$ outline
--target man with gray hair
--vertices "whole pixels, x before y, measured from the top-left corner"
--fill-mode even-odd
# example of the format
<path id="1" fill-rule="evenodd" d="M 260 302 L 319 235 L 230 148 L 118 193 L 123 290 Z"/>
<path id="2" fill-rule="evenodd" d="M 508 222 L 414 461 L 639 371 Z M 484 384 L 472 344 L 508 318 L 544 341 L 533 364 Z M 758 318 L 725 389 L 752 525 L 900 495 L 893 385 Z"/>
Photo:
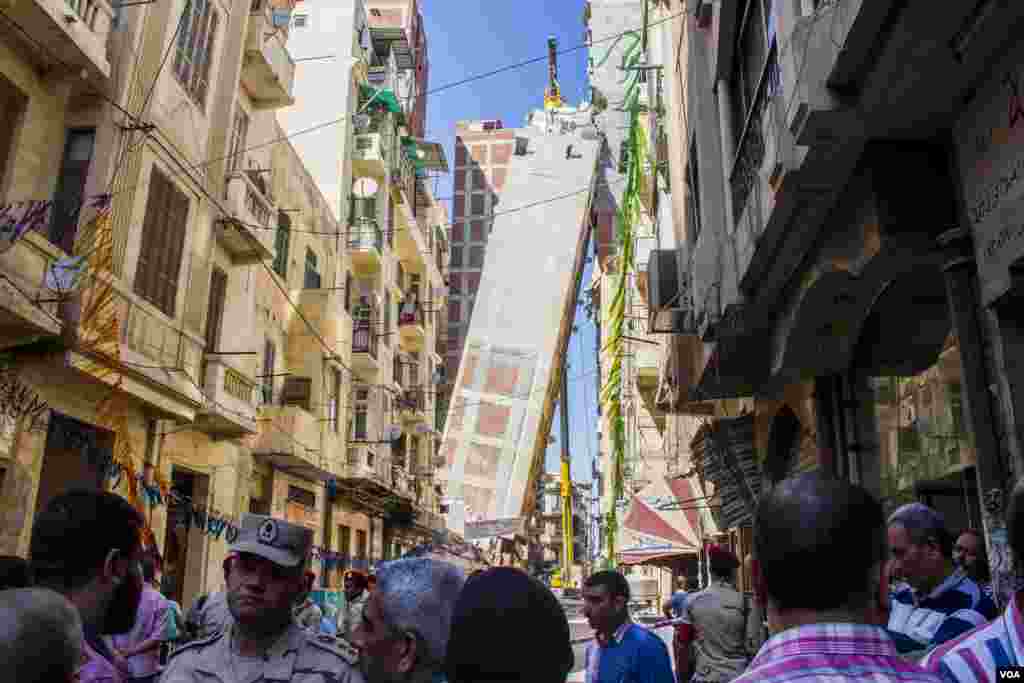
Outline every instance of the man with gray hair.
<path id="1" fill-rule="evenodd" d="M 892 561 L 892 570 L 908 582 L 892 595 L 888 629 L 900 653 L 907 655 L 924 655 L 933 648 L 993 619 L 997 613 L 996 607 L 973 580 L 954 565 L 952 557 L 953 538 L 940 513 L 922 503 L 911 503 L 898 508 L 888 519 L 888 540 Z"/>
<path id="2" fill-rule="evenodd" d="M 83 661 L 83 646 L 82 623 L 76 608 L 60 594 L 50 590 L 25 588 L 0 591 L 0 668 L 6 680 L 22 683 L 71 683 Z"/>
<path id="3" fill-rule="evenodd" d="M 429 681 L 443 671 L 454 607 L 466 579 L 461 570 L 450 564 L 427 558 L 410 558 L 386 563 L 377 571 L 377 585 L 364 607 L 361 620 L 353 632 L 353 645 L 359 650 L 361 668 L 368 683 L 420 683 Z"/>

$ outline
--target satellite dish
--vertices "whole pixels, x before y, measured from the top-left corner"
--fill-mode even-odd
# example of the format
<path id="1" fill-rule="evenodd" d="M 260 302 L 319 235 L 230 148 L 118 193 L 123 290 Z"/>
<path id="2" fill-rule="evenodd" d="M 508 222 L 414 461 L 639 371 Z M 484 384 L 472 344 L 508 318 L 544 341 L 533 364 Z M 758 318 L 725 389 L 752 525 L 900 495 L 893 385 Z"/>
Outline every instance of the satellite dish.
<path id="1" fill-rule="evenodd" d="M 364 199 L 375 198 L 379 187 L 375 179 L 368 177 L 362 177 L 355 180 L 353 184 L 353 193 L 357 198 Z"/>
<path id="2" fill-rule="evenodd" d="M 391 442 L 397 441 L 402 435 L 402 430 L 400 426 L 396 425 L 389 425 L 384 432 L 384 440 Z"/>

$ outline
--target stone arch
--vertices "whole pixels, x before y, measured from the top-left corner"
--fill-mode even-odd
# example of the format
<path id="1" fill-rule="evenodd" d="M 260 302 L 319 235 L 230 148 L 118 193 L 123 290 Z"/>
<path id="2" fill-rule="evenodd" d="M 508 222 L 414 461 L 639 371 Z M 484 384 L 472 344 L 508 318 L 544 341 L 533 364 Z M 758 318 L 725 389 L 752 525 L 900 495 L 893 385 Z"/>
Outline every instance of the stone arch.
<path id="1" fill-rule="evenodd" d="M 785 404 L 773 418 L 770 428 L 766 455 L 763 468 L 765 479 L 769 485 L 773 485 L 789 476 L 799 461 L 800 436 L 802 431 L 802 426 L 797 416 L 789 406 Z"/>

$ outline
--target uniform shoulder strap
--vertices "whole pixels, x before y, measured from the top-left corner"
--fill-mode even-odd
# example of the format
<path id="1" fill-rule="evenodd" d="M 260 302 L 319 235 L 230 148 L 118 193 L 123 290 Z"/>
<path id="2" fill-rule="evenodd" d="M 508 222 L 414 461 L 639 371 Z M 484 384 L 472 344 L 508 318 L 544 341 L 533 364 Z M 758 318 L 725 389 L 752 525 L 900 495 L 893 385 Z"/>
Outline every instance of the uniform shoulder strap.
<path id="1" fill-rule="evenodd" d="M 169 659 L 173 659 L 187 651 L 194 650 L 198 650 L 214 643 L 224 635 L 224 631 L 221 631 L 205 638 L 194 640 L 180 647 L 170 654 Z"/>

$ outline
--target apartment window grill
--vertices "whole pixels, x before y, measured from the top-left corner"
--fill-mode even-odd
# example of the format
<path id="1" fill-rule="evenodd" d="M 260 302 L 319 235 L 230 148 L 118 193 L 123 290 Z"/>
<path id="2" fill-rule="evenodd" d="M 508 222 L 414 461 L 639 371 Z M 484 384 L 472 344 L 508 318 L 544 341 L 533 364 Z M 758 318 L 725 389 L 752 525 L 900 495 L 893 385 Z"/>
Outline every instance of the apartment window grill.
<path id="1" fill-rule="evenodd" d="M 315 252 L 307 246 L 306 253 L 304 279 L 304 288 L 309 289 L 321 289 L 321 275 L 318 269 L 318 260 Z"/>

